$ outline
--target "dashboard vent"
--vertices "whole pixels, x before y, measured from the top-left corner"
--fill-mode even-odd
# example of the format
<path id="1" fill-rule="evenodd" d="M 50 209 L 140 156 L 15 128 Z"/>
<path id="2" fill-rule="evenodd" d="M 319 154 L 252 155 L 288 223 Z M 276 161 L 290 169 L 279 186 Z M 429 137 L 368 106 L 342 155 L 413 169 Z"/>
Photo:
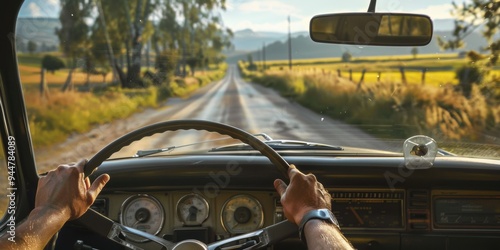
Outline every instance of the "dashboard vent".
<path id="1" fill-rule="evenodd" d="M 407 209 L 407 219 L 409 227 L 409 230 L 416 231 L 425 231 L 430 230 L 430 205 L 429 190 L 408 190 Z"/>
<path id="2" fill-rule="evenodd" d="M 94 201 L 94 202 L 91 206 L 91 208 L 105 216 L 108 216 L 108 199 L 103 198 L 99 198 Z"/>

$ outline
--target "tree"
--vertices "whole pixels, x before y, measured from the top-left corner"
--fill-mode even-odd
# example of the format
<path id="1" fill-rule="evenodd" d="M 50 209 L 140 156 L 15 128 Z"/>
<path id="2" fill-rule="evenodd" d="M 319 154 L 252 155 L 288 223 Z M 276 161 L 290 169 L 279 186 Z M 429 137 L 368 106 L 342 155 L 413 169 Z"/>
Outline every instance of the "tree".
<path id="1" fill-rule="evenodd" d="M 413 47 L 411 50 L 411 54 L 412 54 L 414 59 L 418 58 L 417 57 L 418 53 L 419 52 L 417 47 Z"/>
<path id="2" fill-rule="evenodd" d="M 28 49 L 28 51 L 31 55 L 32 54 L 37 50 L 37 44 L 34 42 L 30 40 L 27 45 Z"/>
<path id="3" fill-rule="evenodd" d="M 446 41 L 440 38 L 438 38 L 439 45 L 444 49 L 449 50 L 454 50 L 463 47 L 464 45 L 463 39 L 480 27 L 483 27 L 482 34 L 488 41 L 488 46 L 483 49 L 489 53 L 488 66 L 494 66 L 498 61 L 500 54 L 500 39 L 496 36 L 498 29 L 500 26 L 500 2 L 497 0 L 475 0 L 468 3 L 464 3 L 459 5 L 454 2 L 452 3 L 454 9 L 452 13 L 455 17 L 455 28 L 453 32 L 453 39 Z"/>
<path id="4" fill-rule="evenodd" d="M 248 66 L 247 67 L 248 70 L 253 71 L 257 70 L 257 66 L 254 62 L 253 59 L 252 54 L 248 54 L 247 57 Z"/>
<path id="5" fill-rule="evenodd" d="M 342 58 L 342 62 L 350 62 L 352 59 L 352 54 L 349 52 L 347 51 L 343 53 Z"/>
<path id="6" fill-rule="evenodd" d="M 64 68 L 65 66 L 64 62 L 60 58 L 50 55 L 45 55 L 42 59 L 42 68 L 46 69 L 46 70 L 51 72 L 53 75 L 56 70 L 58 70 Z"/>
<path id="7" fill-rule="evenodd" d="M 91 60 L 95 67 L 111 67 L 119 78 L 123 88 L 143 87 L 141 68 L 144 63 L 144 48 L 151 46 L 156 55 L 156 59 L 165 61 L 164 54 L 174 54 L 180 56 L 168 57 L 168 64 L 175 63 L 175 67 L 159 67 L 163 70 L 178 70 L 182 68 L 184 72 L 189 59 L 192 74 L 196 68 L 206 67 L 211 63 L 221 61 L 221 51 L 230 44 L 231 31 L 223 26 L 218 10 L 225 9 L 225 0 L 195 0 L 191 1 L 181 0 L 61 0 L 61 12 L 60 16 L 61 28 L 56 31 L 60 41 L 60 45 L 66 57 L 70 58 L 70 71 L 67 82 L 70 82 L 72 69 L 76 68 L 76 58 L 80 59 L 84 58 L 87 63 Z M 166 76 L 172 73 L 163 71 L 155 73 Z"/>
<path id="8" fill-rule="evenodd" d="M 193 1 L 175 0 L 167 0 L 166 5 L 163 9 L 162 17 L 154 35 L 152 40 L 154 48 L 157 54 L 162 50 L 178 50 L 180 56 L 178 70 L 179 75 L 186 76 L 186 65 L 195 65 L 195 67 L 205 67 L 212 63 L 217 63 L 221 58 L 220 54 L 223 49 L 231 46 L 230 38 L 233 36 L 232 30 L 224 28 L 217 12 L 219 10 L 225 10 L 225 0 L 197 0 Z"/>
<path id="9" fill-rule="evenodd" d="M 199 58 L 194 56 L 190 57 L 186 60 L 187 65 L 190 67 L 191 75 L 194 76 L 194 74 L 197 66 L 198 67 L 200 63 L 200 62 Z"/>
<path id="10" fill-rule="evenodd" d="M 60 46 L 65 56 L 69 58 L 70 71 L 69 71 L 68 76 L 62 90 L 65 91 L 72 88 L 72 74 L 77 65 L 77 58 L 83 57 L 89 46 L 89 41 L 88 36 L 89 32 L 89 28 L 84 19 L 89 17 L 92 10 L 92 6 L 91 1 L 81 0 L 61 0 L 61 10 L 59 18 L 61 25 L 60 29 L 56 29 L 56 34 L 58 37 L 60 42 Z"/>

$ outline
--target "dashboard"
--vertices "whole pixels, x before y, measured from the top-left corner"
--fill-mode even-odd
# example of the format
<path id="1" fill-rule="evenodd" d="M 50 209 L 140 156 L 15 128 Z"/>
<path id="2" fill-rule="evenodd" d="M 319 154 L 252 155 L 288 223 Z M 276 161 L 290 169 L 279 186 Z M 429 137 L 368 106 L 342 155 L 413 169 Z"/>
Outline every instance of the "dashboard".
<path id="1" fill-rule="evenodd" d="M 286 160 L 297 165 L 301 171 L 314 173 L 332 195 L 332 211 L 338 219 L 342 231 L 357 249 L 496 249 L 500 244 L 500 167 L 498 161 L 447 157 L 437 157 L 434 168 L 404 172 L 400 169 L 402 157 L 304 157 L 286 156 Z M 106 162 L 98 171 L 110 173 L 111 181 L 92 207 L 114 220 L 131 227 L 154 234 L 174 242 L 186 239 L 197 239 L 208 243 L 262 228 L 286 219 L 277 194 L 271 184 L 274 179 L 283 178 L 267 159 L 256 155 L 251 162 L 241 155 L 225 156 L 196 155 L 170 158 L 155 157 L 133 160 L 118 160 Z M 306 249 L 296 236 L 275 245 L 274 249 Z M 148 248 L 150 242 L 144 242 L 129 234 L 126 239 Z M 228 162 L 237 163 L 238 172 L 229 172 Z"/>

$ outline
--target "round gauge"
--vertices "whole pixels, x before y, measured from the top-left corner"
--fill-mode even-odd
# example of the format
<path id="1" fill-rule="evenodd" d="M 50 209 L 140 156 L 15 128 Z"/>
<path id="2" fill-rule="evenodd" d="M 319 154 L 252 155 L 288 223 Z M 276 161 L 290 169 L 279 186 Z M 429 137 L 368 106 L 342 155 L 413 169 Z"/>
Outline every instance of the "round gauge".
<path id="1" fill-rule="evenodd" d="M 251 196 L 247 195 L 237 195 L 230 198 L 224 205 L 222 209 L 221 216 L 222 225 L 226 231 L 232 234 L 238 234 L 250 232 L 258 229 L 262 227 L 264 219 L 264 216 L 261 204 L 257 199 Z"/>
<path id="2" fill-rule="evenodd" d="M 208 217 L 209 213 L 209 206 L 207 201 L 201 196 L 197 194 L 188 194 L 179 199 L 177 203 L 177 215 L 180 221 L 186 226 L 198 226 L 202 224 Z"/>
<path id="3" fill-rule="evenodd" d="M 137 195 L 127 198 L 122 205 L 120 213 L 120 223 L 126 226 L 154 235 L 158 234 L 162 229 L 165 219 L 165 212 L 160 202 L 154 197 L 147 195 Z M 142 242 L 147 241 L 142 238 L 131 234 L 126 235 L 126 238 L 136 242 Z"/>

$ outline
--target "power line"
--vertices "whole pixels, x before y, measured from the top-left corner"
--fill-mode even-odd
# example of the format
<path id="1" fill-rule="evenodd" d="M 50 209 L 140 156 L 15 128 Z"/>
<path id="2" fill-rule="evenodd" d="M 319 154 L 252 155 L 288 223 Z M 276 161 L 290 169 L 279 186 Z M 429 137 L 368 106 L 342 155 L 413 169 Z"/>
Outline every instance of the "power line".
<path id="1" fill-rule="evenodd" d="M 292 70 L 292 52 L 291 35 L 291 31 L 290 16 L 288 16 L 288 49 L 289 65 L 289 69 Z"/>

